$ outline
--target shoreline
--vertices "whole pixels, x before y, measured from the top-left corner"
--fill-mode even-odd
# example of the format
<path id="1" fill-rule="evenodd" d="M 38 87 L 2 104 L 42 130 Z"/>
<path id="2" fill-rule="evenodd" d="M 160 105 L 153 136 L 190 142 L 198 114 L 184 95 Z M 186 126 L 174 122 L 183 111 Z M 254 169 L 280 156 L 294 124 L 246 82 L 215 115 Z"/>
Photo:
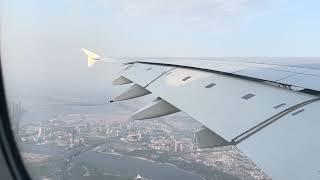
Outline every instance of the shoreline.
<path id="1" fill-rule="evenodd" d="M 174 164 L 165 162 L 153 161 L 155 160 L 148 159 L 144 157 L 134 156 L 130 155 L 122 154 L 118 152 L 108 152 L 96 151 L 92 150 L 93 152 L 105 154 L 121 156 L 125 156 L 130 157 L 136 159 L 147 161 L 154 163 L 162 164 L 167 165 L 168 165 L 177 169 L 178 170 L 180 170 L 191 175 L 197 176 L 201 178 L 202 180 L 206 180 L 205 178 L 198 174 L 191 172 L 188 171 L 181 168 L 180 168 Z"/>

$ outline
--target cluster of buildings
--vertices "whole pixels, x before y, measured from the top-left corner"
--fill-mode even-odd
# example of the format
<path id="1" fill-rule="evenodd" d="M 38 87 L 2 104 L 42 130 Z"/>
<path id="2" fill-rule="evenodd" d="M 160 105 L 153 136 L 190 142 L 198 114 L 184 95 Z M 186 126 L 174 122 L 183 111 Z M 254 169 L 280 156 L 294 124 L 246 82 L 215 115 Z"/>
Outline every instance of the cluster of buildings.
<path id="1" fill-rule="evenodd" d="M 70 148 L 74 147 L 78 147 L 84 144 L 85 142 L 85 138 L 77 135 L 77 131 L 75 130 L 70 130 L 53 127 L 47 126 L 40 126 L 32 133 L 21 134 L 19 135 L 22 142 L 30 143 L 39 145 L 42 144 L 55 144 L 56 146 Z"/>
<path id="2" fill-rule="evenodd" d="M 38 144 L 44 144 L 53 143 L 59 146 L 70 148 L 77 147 L 85 144 L 89 141 L 88 138 L 93 137 L 98 137 L 108 139 L 118 140 L 125 143 L 133 143 L 145 145 L 146 148 L 150 148 L 156 150 L 175 152 L 187 152 L 195 150 L 196 147 L 192 139 L 181 136 L 178 131 L 173 129 L 165 124 L 156 121 L 144 123 L 129 121 L 109 121 L 111 120 L 96 117 L 92 118 L 91 116 L 84 114 L 85 115 L 77 114 L 70 114 L 63 116 L 39 123 L 27 124 L 21 124 L 22 130 L 20 130 L 19 136 L 23 142 Z"/>
<path id="3" fill-rule="evenodd" d="M 198 151 L 197 145 L 192 138 L 192 130 L 184 132 L 160 121 L 120 121 L 108 119 L 101 116 L 81 114 L 69 114 L 39 123 L 19 124 L 18 138 L 25 143 L 40 144 L 53 144 L 67 149 L 86 146 L 91 143 L 94 138 L 104 139 L 103 143 L 108 143 L 110 139 L 123 144 L 129 144 L 138 145 L 144 149 L 180 153 L 184 159 L 200 163 L 210 167 L 222 169 L 227 172 L 233 172 L 244 177 L 251 177 L 252 175 L 247 173 L 255 173 L 254 177 L 263 177 L 263 174 L 258 169 L 254 168 L 250 162 L 243 163 L 244 156 L 235 149 L 221 149 L 216 152 L 204 153 Z M 239 167 L 235 172 L 234 168 L 235 166 Z M 251 172 L 246 169 L 253 169 Z"/>
<path id="4" fill-rule="evenodd" d="M 196 146 L 191 139 L 186 138 L 177 140 L 172 136 L 168 138 L 161 137 L 157 139 L 152 139 L 148 145 L 148 147 L 152 149 L 164 151 L 179 152 L 191 152 L 195 150 L 196 148 Z"/>

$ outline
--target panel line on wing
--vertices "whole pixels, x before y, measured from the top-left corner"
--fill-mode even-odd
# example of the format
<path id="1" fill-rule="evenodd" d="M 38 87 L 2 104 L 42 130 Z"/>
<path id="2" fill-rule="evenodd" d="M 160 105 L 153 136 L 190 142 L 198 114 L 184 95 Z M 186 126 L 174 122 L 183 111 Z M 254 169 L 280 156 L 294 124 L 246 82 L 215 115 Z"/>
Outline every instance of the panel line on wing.
<path id="1" fill-rule="evenodd" d="M 316 98 L 306 101 L 305 101 L 289 108 L 271 117 L 259 124 L 242 133 L 233 139 L 232 140 L 231 142 L 235 143 L 233 144 L 238 144 L 245 140 L 251 136 L 258 132 L 264 128 L 278 120 L 284 116 L 302 107 L 312 103 L 316 102 L 320 100 L 320 98 Z M 300 110 L 298 111 L 293 113 L 292 115 L 295 115 L 304 111 L 305 110 Z"/>
<path id="2" fill-rule="evenodd" d="M 173 68 L 171 69 L 170 69 L 166 71 L 165 71 L 159 75 L 159 76 L 155 78 L 145 86 L 143 87 L 146 88 L 147 87 L 155 81 L 164 75 L 170 74 L 172 70 L 176 69 L 177 68 Z"/>

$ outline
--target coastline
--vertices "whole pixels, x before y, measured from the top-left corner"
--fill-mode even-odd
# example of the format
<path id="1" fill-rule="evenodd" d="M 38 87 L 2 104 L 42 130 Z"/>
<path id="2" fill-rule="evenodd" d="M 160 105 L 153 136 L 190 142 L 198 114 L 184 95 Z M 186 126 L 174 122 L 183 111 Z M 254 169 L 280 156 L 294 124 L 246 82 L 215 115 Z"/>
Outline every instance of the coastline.
<path id="1" fill-rule="evenodd" d="M 180 168 L 174 164 L 166 162 L 155 161 L 150 159 L 148 159 L 144 157 L 135 156 L 124 154 L 122 154 L 118 152 L 105 152 L 99 151 L 95 151 L 93 152 L 112 155 L 123 156 L 125 156 L 130 157 L 136 159 L 147 161 L 154 163 L 162 164 L 167 165 L 168 165 L 175 168 L 175 169 L 180 170 L 191 175 L 197 176 L 201 178 L 202 180 L 206 180 L 205 177 L 202 176 L 198 174 L 185 170 L 181 168 Z"/>

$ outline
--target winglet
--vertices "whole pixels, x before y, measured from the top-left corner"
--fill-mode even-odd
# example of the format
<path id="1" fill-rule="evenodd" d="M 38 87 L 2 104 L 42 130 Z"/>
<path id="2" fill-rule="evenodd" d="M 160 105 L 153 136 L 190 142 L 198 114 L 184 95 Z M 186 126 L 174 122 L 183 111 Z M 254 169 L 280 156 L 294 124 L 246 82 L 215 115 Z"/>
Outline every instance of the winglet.
<path id="1" fill-rule="evenodd" d="M 92 67 L 95 63 L 100 61 L 100 56 L 84 48 L 82 48 L 82 51 L 87 55 L 88 61 L 88 67 Z"/>

